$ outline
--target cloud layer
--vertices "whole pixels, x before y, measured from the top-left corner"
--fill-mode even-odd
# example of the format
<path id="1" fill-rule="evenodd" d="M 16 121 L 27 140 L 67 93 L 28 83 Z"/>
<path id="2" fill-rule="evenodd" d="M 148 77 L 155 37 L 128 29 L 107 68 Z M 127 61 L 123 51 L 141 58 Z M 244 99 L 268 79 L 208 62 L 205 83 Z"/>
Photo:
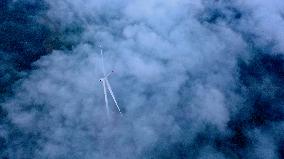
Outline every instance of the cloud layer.
<path id="1" fill-rule="evenodd" d="M 11 50 L 17 41 L 1 48 L 1 74 L 1 85 L 8 85 L 1 96 L 3 113 L 0 132 L 3 142 L 2 157 L 13 158 L 160 158 L 269 158 L 274 159 L 283 157 L 283 105 L 283 81 L 284 77 L 283 58 L 283 30 L 280 26 L 283 22 L 283 13 L 281 13 L 284 3 L 278 0 L 267 2 L 252 1 L 248 2 L 240 0 L 235 2 L 226 0 L 214 1 L 203 0 L 190 2 L 183 0 L 156 0 L 145 2 L 136 0 L 132 1 L 125 0 L 121 1 L 112 0 L 58 1 L 46 0 L 39 4 L 32 0 L 25 2 L 20 1 L 14 2 L 6 1 L 8 8 L 21 4 L 32 5 L 39 10 L 27 24 L 46 28 L 33 30 L 23 25 L 33 35 L 44 34 L 43 44 L 37 47 L 31 45 L 41 40 L 33 40 L 28 36 L 22 37 L 31 43 L 30 50 Z M 99 80 L 102 75 L 98 44 L 104 47 L 106 70 L 116 70 L 110 77 L 110 81 L 124 116 L 120 117 L 115 108 L 114 103 L 110 103 L 112 114 L 111 122 L 107 120 L 102 86 Z M 22 58 L 28 67 L 21 70 L 15 67 L 17 58 Z M 24 51 L 29 55 L 34 53 L 37 58 L 26 57 Z M 16 27 L 22 25 L 19 21 L 15 20 Z M 32 16 L 28 13 L 24 13 L 28 17 Z"/>

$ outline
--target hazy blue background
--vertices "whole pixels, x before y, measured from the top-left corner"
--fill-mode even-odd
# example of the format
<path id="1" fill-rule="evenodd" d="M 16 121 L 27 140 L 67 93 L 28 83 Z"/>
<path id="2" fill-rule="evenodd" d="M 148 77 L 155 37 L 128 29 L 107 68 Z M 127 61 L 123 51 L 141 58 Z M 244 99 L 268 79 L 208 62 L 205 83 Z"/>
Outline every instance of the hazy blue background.
<path id="1" fill-rule="evenodd" d="M 26 0 L 0 0 L 0 158 L 5 159 L 60 159 L 64 158 L 73 159 L 83 158 L 88 159 L 188 159 L 279 159 L 284 158 L 284 31 L 284 0 L 163 0 Z M 112 120 L 108 121 L 106 117 L 103 89 L 99 80 L 102 76 L 99 49 L 100 44 L 104 46 L 106 70 L 115 72 L 109 79 L 124 116 L 120 117 L 111 98 Z"/>

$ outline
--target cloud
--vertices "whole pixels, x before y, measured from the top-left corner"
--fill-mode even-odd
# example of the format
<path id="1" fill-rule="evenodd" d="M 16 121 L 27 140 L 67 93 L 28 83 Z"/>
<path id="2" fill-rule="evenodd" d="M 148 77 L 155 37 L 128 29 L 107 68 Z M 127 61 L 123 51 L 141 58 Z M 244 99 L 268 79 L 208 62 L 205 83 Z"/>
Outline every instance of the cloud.
<path id="1" fill-rule="evenodd" d="M 240 9 L 243 5 L 248 11 L 248 13 L 251 18 L 247 18 L 243 20 L 240 24 L 240 28 L 245 31 L 253 34 L 257 37 L 256 40 L 259 46 L 260 45 L 271 45 L 273 52 L 271 53 L 276 54 L 280 52 L 283 53 L 284 49 L 283 44 L 283 36 L 284 32 L 281 26 L 284 22 L 282 9 L 284 5 L 283 1 L 278 0 L 274 0 L 270 2 L 260 2 L 255 0 L 251 1 L 246 1 L 240 0 L 242 1 L 237 2 L 237 5 Z M 247 26 L 249 25 L 250 27 Z"/>
<path id="2" fill-rule="evenodd" d="M 254 145 L 253 143 L 252 151 L 249 153 L 252 153 L 251 156 L 253 158 L 262 158 L 273 159 L 277 158 L 276 148 L 275 145 L 276 145 L 272 138 L 270 136 L 272 135 L 268 134 L 265 134 L 259 130 L 253 130 L 250 134 L 253 140 Z M 249 158 L 250 156 L 250 155 L 248 156 Z"/>
<path id="3" fill-rule="evenodd" d="M 265 61 L 259 60 L 253 49 L 264 49 L 272 38 L 275 43 L 272 50 L 281 52 L 281 19 L 273 19 L 275 29 L 271 32 L 266 26 L 267 20 L 279 13 L 272 10 L 281 1 L 273 1 L 267 6 L 261 2 L 258 7 L 255 2 L 235 2 L 230 4 L 225 1 L 202 1 L 188 2 L 184 0 L 170 1 L 154 0 L 149 2 L 135 1 L 98 0 L 72 1 L 45 1 L 49 8 L 46 13 L 47 25 L 58 32 L 62 47 L 53 48 L 50 54 L 42 56 L 32 64 L 33 69 L 13 85 L 13 95 L 7 96 L 2 104 L 8 114 L 11 130 L 17 129 L 20 133 L 6 139 L 21 143 L 17 146 L 10 144 L 6 150 L 8 158 L 15 158 L 22 154 L 30 158 L 139 158 L 164 157 L 179 158 L 183 156 L 197 158 L 228 158 L 248 156 L 257 157 L 259 151 L 268 150 L 264 155 L 273 154 L 270 158 L 276 158 L 277 143 L 266 144 L 275 134 L 258 135 L 257 142 L 268 146 L 253 147 L 245 140 L 246 147 L 240 148 L 239 143 L 233 144 L 237 133 L 244 134 L 244 138 L 253 139 L 248 132 L 253 129 L 246 124 L 258 126 L 252 118 L 258 115 L 266 119 L 254 104 L 257 99 L 254 95 L 258 93 L 269 98 L 274 98 L 261 90 L 265 88 L 269 90 L 279 85 L 274 81 L 283 79 L 277 76 L 267 83 L 250 84 L 259 70 L 254 67 L 254 62 L 268 72 L 280 66 L 265 68 Z M 119 116 L 111 100 L 112 120 L 108 122 L 105 112 L 103 89 L 99 81 L 102 75 L 98 45 L 103 44 L 107 71 L 116 70 L 109 79 L 124 116 Z M 260 17 L 254 9 L 264 9 L 275 14 L 266 14 Z M 253 48 L 245 35 L 256 34 L 257 38 L 250 37 L 256 44 Z M 273 76 L 264 72 L 260 73 L 262 78 Z M 279 102 L 277 99 L 271 99 L 277 103 L 271 106 L 272 111 Z M 251 149 L 256 153 L 245 154 L 241 153 Z M 276 124 L 272 129 L 281 129 L 281 126 Z M 24 149 L 21 145 L 27 145 L 31 148 Z M 267 123 L 268 130 L 272 128 L 270 123 Z M 269 63 L 276 63 L 273 57 Z M 248 116 L 242 117 L 244 110 Z M 279 93 L 279 89 L 274 89 L 275 93 Z M 272 36 L 279 32 L 279 36 Z M 267 52 L 269 57 L 273 53 Z M 241 16 L 235 16 L 238 12 Z M 222 145 L 228 145 L 225 149 Z M 5 69 L 10 68 L 2 65 Z"/>
<path id="4" fill-rule="evenodd" d="M 225 159 L 224 155 L 221 153 L 215 150 L 211 147 L 206 147 L 202 150 L 202 154 L 197 158 L 200 159 Z"/>

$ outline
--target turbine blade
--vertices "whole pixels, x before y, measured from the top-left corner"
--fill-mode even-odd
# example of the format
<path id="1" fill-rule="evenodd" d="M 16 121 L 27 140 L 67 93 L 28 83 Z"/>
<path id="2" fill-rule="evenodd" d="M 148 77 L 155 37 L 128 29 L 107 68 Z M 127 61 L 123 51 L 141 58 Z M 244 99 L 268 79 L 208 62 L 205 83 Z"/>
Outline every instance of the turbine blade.
<path id="1" fill-rule="evenodd" d="M 107 74 L 104 78 L 106 78 L 111 75 L 114 71 L 111 71 L 111 72 Z"/>
<path id="2" fill-rule="evenodd" d="M 107 114 L 107 116 L 110 120 L 110 113 L 109 109 L 108 100 L 106 88 L 106 83 L 104 79 L 103 80 L 102 79 L 104 92 L 105 102 Z"/>
<path id="3" fill-rule="evenodd" d="M 103 51 L 101 47 L 100 53 L 101 51 L 101 61 L 102 65 L 103 75 L 106 76 L 105 68 L 104 63 Z"/>
<path id="4" fill-rule="evenodd" d="M 107 78 L 105 78 L 106 84 L 111 95 L 118 110 L 121 115 L 122 115 L 122 114 L 117 102 L 112 90 L 112 89 Z"/>

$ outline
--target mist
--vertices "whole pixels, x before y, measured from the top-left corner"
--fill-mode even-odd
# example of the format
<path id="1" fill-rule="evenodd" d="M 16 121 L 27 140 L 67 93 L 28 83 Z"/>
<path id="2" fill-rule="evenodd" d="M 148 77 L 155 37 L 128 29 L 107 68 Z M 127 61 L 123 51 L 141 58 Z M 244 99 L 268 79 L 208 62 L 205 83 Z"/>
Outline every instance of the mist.
<path id="1" fill-rule="evenodd" d="M 190 1 L 182 0 L 123 1 L 109 0 L 64 0 L 60 1 L 44 0 L 5 0 L 1 3 L 0 24 L 0 101 L 1 105 L 0 136 L 0 157 L 9 159 L 26 158 L 48 158 L 52 159 L 67 158 L 105 159 L 126 158 L 171 158 L 222 159 L 255 158 L 277 159 L 283 158 L 284 138 L 284 120 L 283 93 L 284 73 L 283 44 L 284 2 L 277 0 L 266 2 L 259 1 L 203 0 Z M 100 80 L 103 76 L 99 44 L 103 46 L 106 72 L 114 71 L 109 80 L 123 114 L 121 117 L 113 102 L 109 96 L 109 104 L 111 111 L 111 119 L 107 119 L 103 90 Z"/>

